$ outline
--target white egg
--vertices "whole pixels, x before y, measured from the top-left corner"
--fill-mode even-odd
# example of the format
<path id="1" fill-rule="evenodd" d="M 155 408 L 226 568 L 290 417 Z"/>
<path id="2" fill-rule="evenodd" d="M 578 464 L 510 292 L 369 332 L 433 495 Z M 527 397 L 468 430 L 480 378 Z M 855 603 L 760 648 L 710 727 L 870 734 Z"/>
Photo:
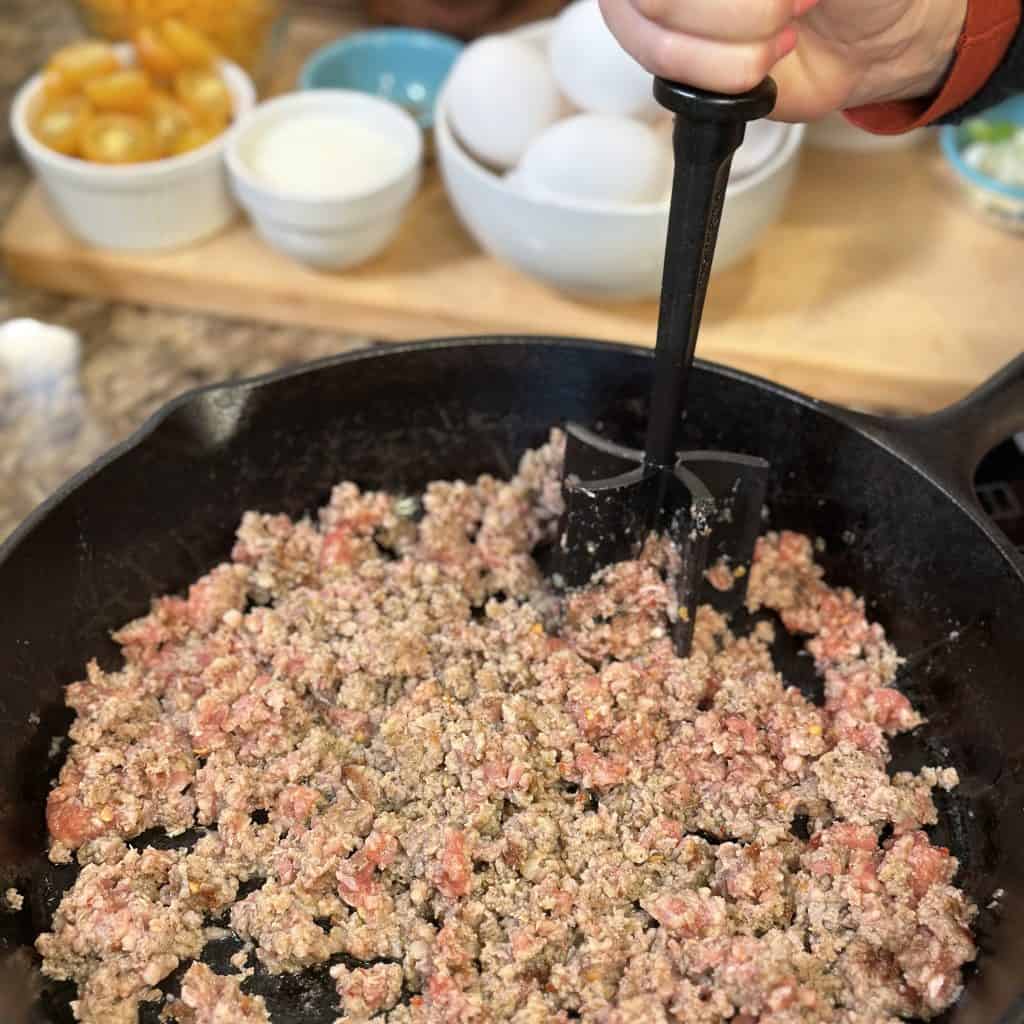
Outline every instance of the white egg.
<path id="1" fill-rule="evenodd" d="M 535 139 L 526 152 L 514 176 L 517 185 L 533 195 L 573 198 L 592 201 L 629 203 L 655 201 L 662 196 L 671 174 L 671 152 L 648 124 L 628 118 L 597 114 L 579 114 L 556 123 Z"/>
<path id="2" fill-rule="evenodd" d="M 730 169 L 730 183 L 735 182 L 755 172 L 775 154 L 785 137 L 785 127 L 778 123 L 765 120 L 758 120 L 747 125 L 744 140 L 733 156 Z M 659 119 L 653 123 L 653 129 L 660 142 L 666 149 L 669 161 L 674 161 L 673 146 L 674 119 Z M 671 195 L 671 176 L 670 174 L 662 198 L 669 199 Z"/>
<path id="3" fill-rule="evenodd" d="M 524 182 L 518 166 L 517 167 L 505 172 L 502 176 L 505 183 L 513 192 L 523 194 L 528 194 L 529 190 Z"/>
<path id="4" fill-rule="evenodd" d="M 654 133 L 664 147 L 671 152 L 673 148 L 674 122 L 674 118 L 671 117 L 667 118 L 660 118 L 654 121 L 651 126 Z"/>
<path id="5" fill-rule="evenodd" d="M 674 116 L 656 118 L 652 125 L 653 132 L 665 155 L 664 158 L 668 164 L 669 170 L 666 177 L 662 193 L 656 198 L 663 201 L 670 200 L 672 191 L 674 163 L 674 144 L 673 140 L 674 128 Z"/>
<path id="6" fill-rule="evenodd" d="M 477 40 L 464 50 L 452 70 L 448 88 L 448 105 L 452 130 L 472 154 L 482 161 L 499 168 L 511 168 L 521 158 L 531 140 L 557 119 L 562 110 L 562 100 L 548 64 L 539 50 L 520 40 L 501 36 L 490 36 Z"/>
<path id="7" fill-rule="evenodd" d="M 554 76 L 559 86 L 574 105 L 587 112 L 654 118 L 662 109 L 653 98 L 653 78 L 620 45 L 606 25 L 596 0 L 576 0 L 557 17 L 550 40 L 549 55 Z"/>
<path id="8" fill-rule="evenodd" d="M 765 120 L 750 122 L 746 127 L 744 141 L 733 156 L 730 172 L 730 180 L 751 174 L 771 158 L 782 143 L 785 135 L 785 127 L 781 124 Z"/>

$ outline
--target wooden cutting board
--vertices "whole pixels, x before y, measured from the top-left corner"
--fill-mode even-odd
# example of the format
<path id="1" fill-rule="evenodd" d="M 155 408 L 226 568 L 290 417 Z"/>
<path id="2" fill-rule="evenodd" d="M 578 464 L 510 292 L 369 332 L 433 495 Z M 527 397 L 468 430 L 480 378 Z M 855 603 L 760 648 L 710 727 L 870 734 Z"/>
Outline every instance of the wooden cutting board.
<path id="1" fill-rule="evenodd" d="M 798 180 L 783 219 L 767 232 L 753 256 L 712 279 L 699 355 L 775 379 L 823 398 L 859 406 L 929 410 L 956 399 L 1024 348 L 1019 267 L 1024 241 L 976 221 L 945 176 L 933 141 L 921 147 L 868 155 L 804 150 Z M 91 249 L 74 242 L 53 218 L 38 187 L 31 187 L 14 209 L 0 240 L 8 270 L 18 281 L 69 293 L 335 329 L 389 340 L 481 332 L 522 332 L 576 335 L 653 344 L 656 304 L 592 305 L 559 294 L 484 255 L 455 221 L 436 173 L 430 172 L 397 241 L 378 259 L 358 270 L 333 275 L 310 271 L 269 250 L 242 221 L 201 246 L 158 256 L 123 255 Z"/>

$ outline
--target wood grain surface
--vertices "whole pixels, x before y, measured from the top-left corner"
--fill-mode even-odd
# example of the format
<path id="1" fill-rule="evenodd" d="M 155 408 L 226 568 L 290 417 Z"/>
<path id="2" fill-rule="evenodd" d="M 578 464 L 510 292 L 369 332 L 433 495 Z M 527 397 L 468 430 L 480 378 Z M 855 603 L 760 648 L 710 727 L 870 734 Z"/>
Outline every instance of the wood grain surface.
<path id="1" fill-rule="evenodd" d="M 827 399 L 855 405 L 929 410 L 960 397 L 1024 347 L 1018 264 L 1024 252 L 1024 241 L 981 223 L 962 204 L 931 143 L 921 147 L 867 156 L 804 149 L 797 183 L 783 219 L 770 229 L 752 257 L 713 278 L 699 350 L 700 356 L 758 373 Z M 308 270 L 269 250 L 242 221 L 206 244 L 154 257 L 94 251 L 72 240 L 50 213 L 40 189 L 32 186 L 16 207 L 2 234 L 7 269 L 16 279 L 60 291 L 366 333 L 390 340 L 479 332 L 551 333 L 653 344 L 656 318 L 655 303 L 600 306 L 565 297 L 497 262 L 479 250 L 455 220 L 437 176 L 431 173 L 391 249 L 366 267 L 333 276 Z"/>

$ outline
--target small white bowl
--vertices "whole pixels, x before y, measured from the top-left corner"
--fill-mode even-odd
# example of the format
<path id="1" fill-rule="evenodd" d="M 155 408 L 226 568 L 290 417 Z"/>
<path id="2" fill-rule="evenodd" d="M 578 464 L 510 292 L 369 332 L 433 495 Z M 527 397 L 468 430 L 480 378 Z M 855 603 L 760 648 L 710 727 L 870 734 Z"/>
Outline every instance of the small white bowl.
<path id="1" fill-rule="evenodd" d="M 530 194 L 473 159 L 454 136 L 448 117 L 449 84 L 440 95 L 435 117 L 435 143 L 447 194 L 463 224 L 481 247 L 499 259 L 561 291 L 588 299 L 623 301 L 655 297 L 660 293 L 669 201 L 642 204 L 602 203 Z M 802 125 L 779 125 L 779 141 L 760 165 L 743 176 L 734 175 L 728 186 L 713 265 L 714 273 L 735 264 L 754 247 L 765 229 L 778 218 L 793 183 L 804 129 Z M 515 30 L 513 34 L 534 45 L 545 47 L 553 22 L 543 21 Z"/>
<path id="2" fill-rule="evenodd" d="M 89 244 L 104 248 L 140 251 L 157 251 L 185 246 L 218 232 L 238 213 L 228 189 L 222 161 L 226 133 L 189 153 L 154 161 L 120 166 L 102 165 L 59 154 L 40 143 L 31 132 L 28 123 L 40 100 L 42 76 L 37 74 L 24 84 L 15 97 L 10 116 L 12 132 L 23 155 L 44 188 L 57 215 L 73 234 Z M 251 78 L 238 66 L 225 60 L 218 68 L 231 94 L 236 119 L 253 107 L 256 97 Z M 127 43 L 114 47 L 123 63 L 133 64 L 134 49 Z"/>
<path id="3" fill-rule="evenodd" d="M 412 116 L 392 102 L 359 91 L 322 89 L 288 94 L 259 105 L 231 129 L 225 153 L 232 189 L 266 243 L 299 261 L 319 269 L 339 270 L 365 262 L 385 248 L 395 238 L 407 206 L 419 187 L 423 157 L 423 133 Z M 314 195 L 286 191 L 269 185 L 253 172 L 246 159 L 246 142 L 278 119 L 309 112 L 328 113 L 341 119 L 356 119 L 400 144 L 404 157 L 398 169 L 366 190 L 348 191 L 340 181 L 337 193 Z"/>

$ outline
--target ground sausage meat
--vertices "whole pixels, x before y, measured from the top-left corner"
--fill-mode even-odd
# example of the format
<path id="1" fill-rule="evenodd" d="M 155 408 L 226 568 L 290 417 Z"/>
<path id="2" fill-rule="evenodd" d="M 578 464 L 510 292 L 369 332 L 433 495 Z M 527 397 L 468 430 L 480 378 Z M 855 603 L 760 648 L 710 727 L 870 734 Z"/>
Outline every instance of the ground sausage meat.
<path id="1" fill-rule="evenodd" d="M 699 609 L 692 657 L 675 657 L 667 617 L 676 609 L 659 546 L 604 572 L 566 600 L 551 592 L 530 554 L 557 529 L 562 436 L 527 454 L 511 481 L 434 482 L 418 500 L 340 485 L 317 516 L 300 520 L 250 511 L 241 522 L 231 560 L 116 633 L 126 661 L 118 672 L 91 665 L 66 698 L 76 714 L 70 751 L 48 805 L 52 858 L 82 865 L 39 946 L 46 974 L 78 983 L 78 1020 L 131 1023 L 170 972 L 201 955 L 210 922 L 227 923 L 253 953 L 258 974 L 328 970 L 337 987 L 339 1022 L 406 1024 L 721 1022 L 865 1024 L 936 1015 L 960 995 L 962 966 L 976 955 L 970 929 L 975 910 L 954 883 L 957 861 L 924 831 L 937 820 L 932 790 L 956 786 L 956 772 L 940 766 L 890 774 L 888 739 L 923 722 L 893 683 L 900 659 L 858 597 L 825 581 L 808 538 L 789 532 L 763 535 L 749 576 L 748 605 L 761 621 L 745 636 L 709 607 Z M 243 992 L 248 974 L 220 977 L 196 961 L 166 1011 L 191 1024 L 270 1020 L 262 1001 Z M 819 705 L 788 684 L 772 664 L 773 618 L 804 640 L 825 688 Z M 177 833 L 194 826 L 202 835 L 190 848 L 138 851 L 125 844 L 149 828 Z"/>
<path id="2" fill-rule="evenodd" d="M 191 965 L 182 980 L 181 997 L 169 1006 L 167 1016 L 181 1024 L 270 1024 L 263 997 L 248 995 L 241 991 L 238 976 L 217 975 L 204 964 L 196 962 Z"/>

